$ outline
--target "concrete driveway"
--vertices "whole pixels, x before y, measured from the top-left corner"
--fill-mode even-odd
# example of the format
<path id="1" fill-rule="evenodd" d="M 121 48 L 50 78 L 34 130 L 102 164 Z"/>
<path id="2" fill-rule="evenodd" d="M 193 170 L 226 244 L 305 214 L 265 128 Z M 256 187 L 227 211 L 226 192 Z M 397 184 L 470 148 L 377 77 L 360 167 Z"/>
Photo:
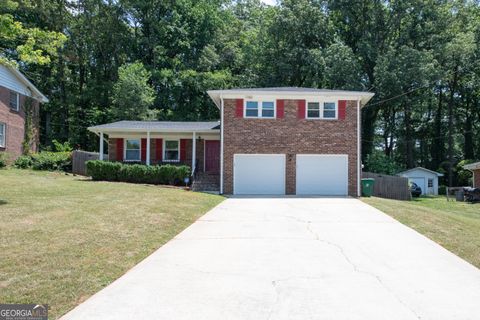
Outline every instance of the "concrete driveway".
<path id="1" fill-rule="evenodd" d="M 66 315 L 64 319 L 222 319 L 369 319 L 436 319 L 480 319 L 480 270 L 454 255 L 433 242 L 382 213 L 356 199 L 324 198 L 232 198 L 225 201 L 108 287 L 98 293 Z"/>

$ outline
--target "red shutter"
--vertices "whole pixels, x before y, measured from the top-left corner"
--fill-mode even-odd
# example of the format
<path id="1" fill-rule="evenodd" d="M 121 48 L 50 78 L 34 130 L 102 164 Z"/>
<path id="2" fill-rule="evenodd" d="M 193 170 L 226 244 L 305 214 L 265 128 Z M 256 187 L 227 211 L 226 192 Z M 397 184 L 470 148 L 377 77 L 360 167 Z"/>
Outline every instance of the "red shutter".
<path id="1" fill-rule="evenodd" d="M 141 160 L 142 162 L 146 162 L 146 154 L 147 144 L 147 140 L 146 138 L 142 138 L 141 141 Z"/>
<path id="2" fill-rule="evenodd" d="M 306 113 L 306 101 L 304 100 L 298 100 L 298 108 L 297 117 L 300 119 L 305 119 Z"/>
<path id="3" fill-rule="evenodd" d="M 236 99 L 236 106 L 235 113 L 235 117 L 242 118 L 243 118 L 243 112 L 244 100 L 242 99 Z"/>
<path id="4" fill-rule="evenodd" d="M 122 138 L 117 138 L 116 141 L 116 160 L 119 161 L 123 161 L 124 149 L 124 139 Z"/>
<path id="5" fill-rule="evenodd" d="M 285 100 L 277 100 L 277 106 L 276 104 L 277 111 L 276 109 L 277 118 L 284 118 L 284 106 Z"/>
<path id="6" fill-rule="evenodd" d="M 180 139 L 180 161 L 184 162 L 186 159 L 186 148 L 187 140 L 189 139 Z"/>
<path id="7" fill-rule="evenodd" d="M 344 120 L 346 115 L 346 107 L 347 101 L 345 100 L 339 100 L 338 103 L 338 117 L 340 120 Z"/>
<path id="8" fill-rule="evenodd" d="M 161 139 L 155 139 L 156 143 L 155 148 L 156 153 L 155 156 L 155 160 L 159 162 L 161 162 L 163 157 L 163 140 Z"/>

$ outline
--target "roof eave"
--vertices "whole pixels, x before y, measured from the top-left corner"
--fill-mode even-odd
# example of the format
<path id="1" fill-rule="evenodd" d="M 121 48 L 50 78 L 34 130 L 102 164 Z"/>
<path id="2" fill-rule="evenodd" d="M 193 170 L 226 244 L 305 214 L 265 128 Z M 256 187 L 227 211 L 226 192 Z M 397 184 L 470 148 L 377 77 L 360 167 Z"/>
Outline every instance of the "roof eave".
<path id="1" fill-rule="evenodd" d="M 330 92 L 316 92 L 282 91 L 267 91 L 255 90 L 255 91 L 243 89 L 229 89 L 225 90 L 208 90 L 207 93 L 213 101 L 218 108 L 220 108 L 222 94 L 226 98 L 231 98 L 232 95 L 244 94 L 259 95 L 267 95 L 283 97 L 293 96 L 297 97 L 308 96 L 339 96 L 350 97 L 356 100 L 360 100 L 362 107 L 366 105 L 375 94 L 371 92 L 349 91 L 337 91 L 333 90 Z"/>
<path id="2" fill-rule="evenodd" d="M 6 65 L 7 68 L 12 71 L 15 75 L 25 86 L 32 91 L 32 98 L 33 98 L 43 103 L 47 103 L 50 101 L 49 100 L 46 96 L 41 93 L 39 89 L 24 76 L 20 71 L 13 67 L 8 65 Z"/>
<path id="3" fill-rule="evenodd" d="M 126 128 L 105 128 L 99 127 L 93 126 L 95 127 L 90 127 L 86 128 L 91 132 L 96 133 L 104 132 L 102 133 L 120 133 L 124 132 L 133 133 L 143 133 L 147 132 L 154 133 L 208 133 L 213 133 L 220 132 L 220 129 L 196 130 L 174 129 L 161 129 L 163 130 L 155 129 L 148 129 Z"/>

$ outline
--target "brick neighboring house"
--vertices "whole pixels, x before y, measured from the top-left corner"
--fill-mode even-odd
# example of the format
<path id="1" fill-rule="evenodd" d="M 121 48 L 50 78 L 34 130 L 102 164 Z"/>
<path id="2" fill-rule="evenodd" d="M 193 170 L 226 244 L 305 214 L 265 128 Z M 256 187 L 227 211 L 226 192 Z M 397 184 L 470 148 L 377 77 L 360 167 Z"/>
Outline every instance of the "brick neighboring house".
<path id="1" fill-rule="evenodd" d="M 100 154 L 103 154 L 104 141 L 108 142 L 109 159 L 113 161 L 140 162 L 148 164 L 165 163 L 182 163 L 190 165 L 193 169 L 196 189 L 213 189 L 226 194 L 278 194 L 359 196 L 361 171 L 360 154 L 360 109 L 373 97 L 373 93 L 352 91 L 284 87 L 280 88 L 262 88 L 219 90 L 207 91 L 220 111 L 221 122 L 162 122 L 122 121 L 88 128 L 100 136 Z"/>
<path id="2" fill-rule="evenodd" d="M 7 152 L 12 160 L 20 156 L 23 152 L 22 144 L 25 138 L 25 107 L 27 99 L 31 98 L 32 106 L 32 138 L 30 142 L 30 148 L 33 152 L 38 151 L 39 141 L 39 111 L 40 103 L 45 103 L 49 101 L 24 75 L 14 68 L 8 66 L 0 65 L 0 153 Z"/>
<path id="3" fill-rule="evenodd" d="M 476 163 L 469 164 L 464 166 L 465 169 L 470 170 L 473 174 L 473 187 L 476 188 L 480 188 L 480 162 L 476 162 Z"/>

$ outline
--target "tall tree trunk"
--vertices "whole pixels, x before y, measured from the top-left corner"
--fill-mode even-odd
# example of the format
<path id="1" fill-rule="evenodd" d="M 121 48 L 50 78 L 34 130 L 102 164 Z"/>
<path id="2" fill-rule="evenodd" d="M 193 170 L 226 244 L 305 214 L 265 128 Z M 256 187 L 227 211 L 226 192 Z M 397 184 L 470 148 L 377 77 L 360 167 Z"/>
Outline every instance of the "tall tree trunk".
<path id="1" fill-rule="evenodd" d="M 454 154 L 454 141 L 453 136 L 454 132 L 454 106 L 455 92 L 457 85 L 458 78 L 457 80 L 458 67 L 456 67 L 454 73 L 452 82 L 450 86 L 450 95 L 448 107 L 448 166 L 448 182 L 449 188 L 453 186 L 453 176 Z"/>
<path id="2" fill-rule="evenodd" d="M 438 169 L 441 163 L 444 159 L 444 142 L 442 128 L 443 128 L 442 124 L 443 112 L 443 91 L 442 93 L 443 88 L 439 88 L 438 103 L 434 118 L 434 136 L 432 148 L 432 162 L 433 168 Z"/>
<path id="3" fill-rule="evenodd" d="M 405 129 L 406 151 L 406 163 L 407 169 L 413 168 L 414 166 L 414 160 L 413 149 L 414 145 L 413 136 L 413 131 L 412 127 L 411 114 L 410 103 L 406 102 L 404 106 L 405 117 L 404 119 Z"/>
<path id="4" fill-rule="evenodd" d="M 466 99 L 465 108 L 466 108 L 465 112 L 466 116 L 464 126 L 464 158 L 467 159 L 474 159 L 474 150 L 473 127 L 473 110 L 471 110 L 471 100 L 469 96 L 467 96 Z"/>

